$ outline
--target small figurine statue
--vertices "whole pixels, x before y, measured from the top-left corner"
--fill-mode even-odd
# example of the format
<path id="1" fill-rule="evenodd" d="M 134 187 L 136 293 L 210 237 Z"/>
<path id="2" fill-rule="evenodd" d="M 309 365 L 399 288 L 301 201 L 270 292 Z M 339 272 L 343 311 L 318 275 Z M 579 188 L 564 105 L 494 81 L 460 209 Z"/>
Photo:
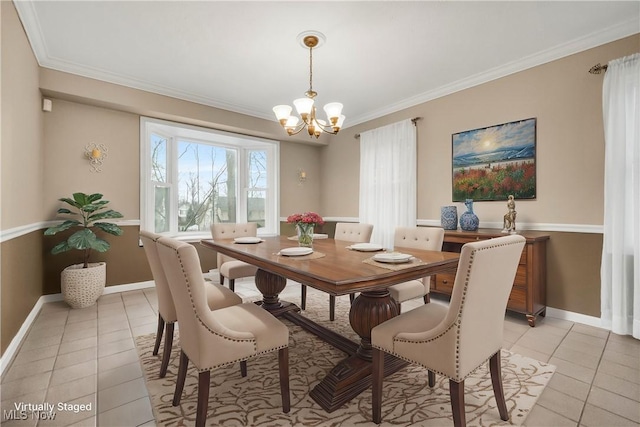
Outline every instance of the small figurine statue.
<path id="1" fill-rule="evenodd" d="M 517 213 L 515 209 L 515 203 L 513 195 L 509 195 L 508 198 L 508 204 L 507 202 L 508 212 L 504 216 L 504 224 L 502 232 L 512 234 L 516 234 L 516 217 Z"/>

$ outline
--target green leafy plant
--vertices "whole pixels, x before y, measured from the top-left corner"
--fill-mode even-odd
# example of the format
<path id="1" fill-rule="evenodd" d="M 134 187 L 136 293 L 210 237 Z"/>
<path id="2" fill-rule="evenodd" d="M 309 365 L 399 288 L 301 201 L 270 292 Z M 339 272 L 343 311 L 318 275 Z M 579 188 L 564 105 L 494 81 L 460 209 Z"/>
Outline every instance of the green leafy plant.
<path id="1" fill-rule="evenodd" d="M 59 225 L 53 226 L 44 231 L 44 235 L 54 235 L 60 232 L 76 227 L 81 228 L 65 240 L 52 248 L 51 254 L 59 254 L 73 249 L 84 251 L 83 262 L 83 268 L 87 268 L 91 251 L 105 252 L 110 248 L 110 244 L 105 240 L 98 237 L 91 228 L 96 228 L 116 236 L 122 235 L 123 231 L 120 227 L 112 223 L 98 221 L 115 218 L 122 218 L 123 214 L 105 207 L 110 202 L 102 199 L 103 195 L 97 193 L 89 195 L 82 193 L 74 193 L 72 198 L 62 198 L 58 200 L 69 204 L 73 210 L 62 207 L 56 213 L 81 217 L 77 219 L 68 219 Z"/>

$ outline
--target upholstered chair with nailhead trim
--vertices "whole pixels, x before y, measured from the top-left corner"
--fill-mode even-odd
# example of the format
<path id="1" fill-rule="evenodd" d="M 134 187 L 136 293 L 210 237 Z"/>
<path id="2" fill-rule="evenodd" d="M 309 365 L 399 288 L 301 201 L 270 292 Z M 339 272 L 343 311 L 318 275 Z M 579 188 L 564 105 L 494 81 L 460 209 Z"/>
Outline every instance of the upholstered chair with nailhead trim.
<path id="1" fill-rule="evenodd" d="M 174 324 L 178 319 L 166 276 L 158 255 L 156 244 L 161 235 L 141 230 L 139 236 L 143 244 L 145 253 L 151 270 L 157 292 L 158 308 L 158 326 L 153 354 L 157 356 L 164 331 L 166 330 L 165 342 L 160 371 L 160 379 L 165 377 L 170 359 L 174 332 Z M 242 299 L 232 291 L 218 284 L 207 283 L 205 287 L 206 300 L 211 310 L 222 308 L 243 303 Z M 246 364 L 242 364 L 241 368 L 242 374 L 246 376 Z"/>
<path id="2" fill-rule="evenodd" d="M 158 253 L 166 274 L 175 305 L 179 325 L 181 352 L 176 387 L 173 400 L 173 406 L 179 405 L 184 386 L 189 362 L 194 365 L 199 373 L 196 418 L 196 426 L 204 426 L 207 418 L 211 370 L 246 360 L 257 355 L 278 351 L 280 388 L 283 410 L 287 414 L 290 409 L 288 348 L 289 340 L 289 332 L 286 326 L 267 311 L 253 303 L 245 303 L 211 311 L 206 302 L 205 283 L 197 251 L 191 244 L 164 237 L 158 240 Z"/>
<path id="3" fill-rule="evenodd" d="M 441 251 L 444 238 L 444 229 L 435 227 L 397 227 L 394 236 L 394 250 L 401 251 L 403 247 L 407 248 L 437 251 Z M 431 276 L 428 276 L 420 279 L 412 280 L 388 287 L 391 296 L 399 305 L 403 302 L 417 298 L 423 298 L 425 304 L 430 301 L 429 297 Z"/>
<path id="4" fill-rule="evenodd" d="M 351 223 L 339 223 L 336 224 L 334 239 L 354 243 L 369 243 L 373 229 L 373 224 Z M 335 321 L 335 307 L 336 297 L 330 294 L 330 320 Z M 301 292 L 301 307 L 304 311 L 306 308 L 306 301 L 307 287 L 302 283 Z M 351 303 L 354 301 L 354 294 L 349 295 Z"/>
<path id="5" fill-rule="evenodd" d="M 225 278 L 229 279 L 229 289 L 235 291 L 235 280 L 246 277 L 251 277 L 255 276 L 257 270 L 256 266 L 235 259 L 226 255 L 217 253 L 217 267 L 219 272 L 220 284 L 224 285 Z M 213 240 L 226 239 L 232 239 L 240 237 L 257 237 L 257 223 L 217 223 L 211 225 L 211 232 Z"/>
<path id="6" fill-rule="evenodd" d="M 433 387 L 436 373 L 448 377 L 454 426 L 466 425 L 464 398 L 464 382 L 467 377 L 488 361 L 494 393 L 500 417 L 504 421 L 509 420 L 502 384 L 500 351 L 503 341 L 503 325 L 507 302 L 526 239 L 518 234 L 465 244 L 462 248 L 449 307 L 434 303 L 426 304 L 391 319 L 373 328 L 371 335 L 373 350 L 372 385 L 373 393 L 372 405 L 373 421 L 380 424 L 382 418 L 382 392 L 385 352 L 424 367 L 429 371 L 429 386 Z M 485 423 L 496 423 L 490 419 L 485 419 Z"/>

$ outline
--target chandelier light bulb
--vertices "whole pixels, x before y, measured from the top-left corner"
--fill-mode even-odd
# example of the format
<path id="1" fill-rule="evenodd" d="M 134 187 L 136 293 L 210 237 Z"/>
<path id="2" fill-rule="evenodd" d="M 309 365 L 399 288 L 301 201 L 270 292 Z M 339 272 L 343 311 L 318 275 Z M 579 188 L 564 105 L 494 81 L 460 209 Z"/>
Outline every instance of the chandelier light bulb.
<path id="1" fill-rule="evenodd" d="M 302 116 L 303 120 L 305 119 L 305 115 L 311 114 L 312 108 L 314 103 L 313 99 L 304 97 L 306 98 L 299 98 L 293 101 L 294 104 L 298 113 Z"/>
<path id="2" fill-rule="evenodd" d="M 336 123 L 341 113 L 344 105 L 338 102 L 332 102 L 325 105 L 324 109 L 327 115 L 327 117 L 332 124 Z"/>
<path id="3" fill-rule="evenodd" d="M 279 105 L 272 108 L 273 112 L 275 113 L 276 117 L 281 124 L 284 125 L 291 114 L 292 110 L 292 107 L 288 105 Z"/>

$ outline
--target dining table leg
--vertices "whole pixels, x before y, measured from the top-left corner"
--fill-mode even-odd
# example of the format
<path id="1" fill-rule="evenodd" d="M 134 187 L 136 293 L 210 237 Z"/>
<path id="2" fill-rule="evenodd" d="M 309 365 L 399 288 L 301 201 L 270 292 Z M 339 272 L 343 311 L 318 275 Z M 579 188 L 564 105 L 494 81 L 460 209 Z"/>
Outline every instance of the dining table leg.
<path id="1" fill-rule="evenodd" d="M 355 352 L 341 361 L 328 373 L 326 377 L 311 390 L 310 395 L 320 406 L 328 412 L 332 412 L 357 396 L 371 386 L 372 360 L 371 331 L 374 327 L 399 314 L 399 305 L 391 298 L 388 289 L 361 292 L 351 306 L 349 317 L 352 328 L 360 337 L 360 342 Z M 385 361 L 384 375 L 387 376 L 405 367 L 407 362 L 392 356 L 386 356 Z"/>
<path id="2" fill-rule="evenodd" d="M 300 308 L 295 304 L 285 301 L 279 300 L 279 295 L 286 286 L 286 278 L 261 269 L 258 269 L 255 276 L 255 282 L 257 289 L 263 294 L 263 300 L 256 302 L 276 317 L 283 315 L 284 313 L 293 311 L 295 312 L 300 311 Z"/>

